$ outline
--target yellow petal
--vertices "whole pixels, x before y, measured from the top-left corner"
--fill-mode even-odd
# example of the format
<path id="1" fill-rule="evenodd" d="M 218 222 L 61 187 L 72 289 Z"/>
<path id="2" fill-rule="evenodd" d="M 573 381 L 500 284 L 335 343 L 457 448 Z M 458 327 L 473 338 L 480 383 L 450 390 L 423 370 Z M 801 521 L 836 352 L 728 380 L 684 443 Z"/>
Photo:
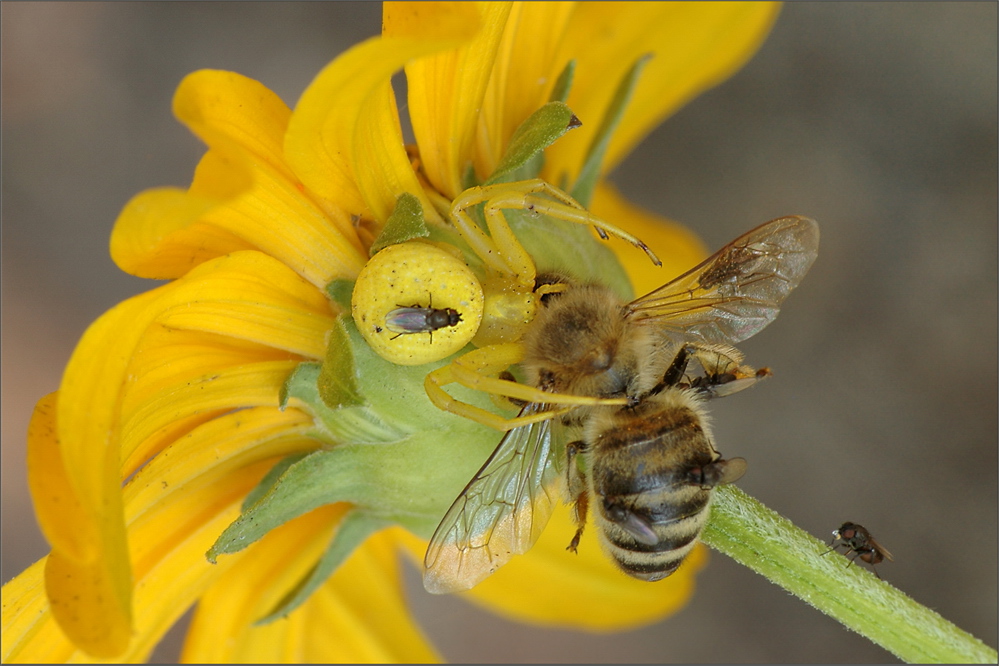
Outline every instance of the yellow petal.
<path id="1" fill-rule="evenodd" d="M 131 553 L 136 569 L 135 592 L 135 633 L 128 652 L 121 659 L 129 661 L 143 661 L 169 629 L 206 590 L 239 559 L 212 565 L 205 559 L 205 554 L 217 537 L 239 514 L 240 506 L 247 493 L 273 465 L 273 459 L 216 478 L 213 483 L 158 504 L 155 511 L 148 511 L 130 527 L 130 541 L 134 544 Z"/>
<path id="2" fill-rule="evenodd" d="M 211 565 L 204 556 L 222 530 L 238 516 L 241 503 L 246 494 L 274 464 L 273 458 L 220 476 L 190 492 L 173 495 L 146 511 L 138 520 L 130 516 L 129 537 L 132 545 L 131 556 L 135 564 L 135 632 L 127 653 L 120 656 L 123 661 L 144 661 L 164 634 L 209 587 L 232 566 L 238 563 L 243 554 Z"/>
<path id="3" fill-rule="evenodd" d="M 556 61 L 566 23 L 572 14 L 575 2 L 515 2 L 507 20 L 479 117 L 475 158 L 477 173 L 482 180 L 492 174 L 504 153 L 510 138 L 519 125 L 548 100 L 554 83 L 564 64 Z"/>
<path id="4" fill-rule="evenodd" d="M 321 556 L 345 510 L 345 505 L 332 505 L 318 509 L 293 520 L 272 531 L 247 549 L 238 563 L 227 572 L 200 601 L 185 642 L 182 661 L 200 663 L 250 662 L 263 663 L 282 661 L 284 650 L 280 638 L 289 621 L 281 619 L 263 627 L 253 627 L 254 622 L 268 614 L 300 579 L 306 576 Z M 261 635 L 268 639 L 251 646 L 254 637 Z"/>
<path id="5" fill-rule="evenodd" d="M 261 83 L 236 73 L 218 70 L 200 70 L 187 75 L 178 86 L 173 102 L 174 115 L 209 146 L 216 146 L 223 141 L 235 143 L 282 174 L 288 180 L 294 179 L 283 158 L 283 140 L 291 112 L 281 99 Z"/>
<path id="6" fill-rule="evenodd" d="M 125 649 L 131 628 L 130 569 L 124 531 L 117 425 L 120 391 L 131 352 L 150 318 L 150 308 L 169 288 L 163 287 L 121 303 L 92 324 L 85 333 L 68 364 L 63 379 L 52 429 L 58 433 L 56 438 L 29 441 L 29 447 L 56 444 L 59 452 L 46 457 L 62 463 L 62 474 L 28 477 L 33 496 L 71 495 L 81 509 L 60 514 L 39 514 L 43 529 L 54 549 L 46 564 L 47 591 L 60 624 L 75 643 L 96 656 L 113 657 Z M 74 552 L 75 533 L 85 535 L 87 547 L 85 552 Z"/>
<path id="7" fill-rule="evenodd" d="M 632 204 L 623 198 L 610 183 L 603 181 L 596 186 L 591 207 L 592 212 L 599 217 L 613 222 L 642 240 L 659 256 L 663 263 L 661 267 L 654 266 L 643 251 L 627 243 L 612 243 L 608 246 L 614 251 L 630 278 L 636 295 L 642 295 L 660 286 L 693 267 L 707 256 L 706 246 L 690 231 L 678 224 Z"/>
<path id="8" fill-rule="evenodd" d="M 127 516 L 131 522 L 139 520 L 156 505 L 184 495 L 211 483 L 233 471 L 265 460 L 316 449 L 320 443 L 307 437 L 314 427 L 310 416 L 296 409 L 280 410 L 276 408 L 258 407 L 227 414 L 203 424 L 175 441 L 139 471 L 129 483 L 126 490 Z"/>
<path id="9" fill-rule="evenodd" d="M 125 647 L 109 657 L 128 662 L 144 659 L 171 625 L 216 576 L 224 572 L 228 565 L 210 566 L 203 556 L 220 531 L 238 515 L 240 501 L 280 455 L 303 448 L 303 438 L 295 442 L 292 414 L 275 416 L 276 409 L 269 414 L 247 415 L 247 422 L 258 421 L 246 430 L 234 429 L 231 422 L 198 434 L 204 445 L 195 456 L 219 459 L 195 466 L 185 465 L 183 457 L 159 456 L 130 481 L 125 490 L 131 561 L 135 563 L 135 631 L 125 635 Z M 41 569 L 62 574 L 67 570 L 61 566 L 53 569 L 52 556 L 33 566 L 4 588 L 4 662 L 90 661 L 78 646 L 94 653 L 91 643 L 81 643 L 77 625 L 86 620 L 55 622 L 62 594 L 48 581 L 47 588 L 54 607 L 48 604 Z M 85 584 L 77 589 L 87 595 L 72 608 L 76 611 L 101 614 L 100 585 L 90 591 Z M 98 615 L 87 615 L 90 622 L 108 624 L 108 618 Z M 309 419 L 298 416 L 299 426 Z M 71 631 L 66 634 L 60 629 L 68 625 Z M 272 427 L 260 429 L 265 420 Z"/>
<path id="10" fill-rule="evenodd" d="M 694 576 L 704 563 L 705 549 L 699 545 L 675 574 L 655 584 L 641 581 L 623 574 L 602 551 L 594 534 L 595 526 L 590 522 L 576 555 L 567 551 L 566 547 L 576 530 L 568 506 L 562 505 L 555 513 L 541 538 L 527 555 L 516 558 L 485 581 L 465 594 L 470 599 L 492 611 L 512 619 L 540 624 L 598 631 L 616 631 L 634 628 L 657 621 L 683 607 L 694 591 Z"/>
<path id="11" fill-rule="evenodd" d="M 304 435 L 312 426 L 311 417 L 292 409 L 282 412 L 276 408 L 259 408 L 230 413 L 196 429 L 154 458 L 131 479 L 124 489 L 131 555 L 136 577 L 136 640 L 130 649 L 134 654 L 151 648 L 168 628 L 207 588 L 231 566 L 237 565 L 245 553 L 220 560 L 218 565 L 208 564 L 204 554 L 224 527 L 234 519 L 245 494 L 277 460 L 288 454 L 315 449 L 318 443 Z"/>
<path id="12" fill-rule="evenodd" d="M 134 469 L 165 446 L 198 425 L 230 410 L 259 406 L 277 406 L 282 385 L 297 365 L 294 361 L 260 363 L 220 370 L 180 383 L 159 393 L 130 413 L 122 426 L 122 454 L 126 469 Z"/>
<path id="13" fill-rule="evenodd" d="M 321 661 L 325 658 L 346 663 L 364 662 L 375 663 L 428 663 L 442 660 L 415 623 L 407 607 L 403 592 L 396 546 L 400 529 L 392 528 L 368 538 L 317 593 L 316 608 L 306 627 L 306 634 L 321 636 L 322 642 L 310 656 L 310 660 Z M 339 632 L 323 632 L 322 628 L 330 622 L 343 629 Z"/>
<path id="14" fill-rule="evenodd" d="M 96 656 L 114 657 L 127 647 L 131 628 L 131 569 L 125 551 L 120 494 L 109 494 L 110 511 L 101 516 L 73 495 L 65 462 L 60 453 L 57 422 L 57 394 L 50 394 L 38 402 L 29 427 L 27 460 L 30 486 L 40 525 L 55 549 L 45 562 L 46 591 L 61 625 L 77 644 Z"/>
<path id="15" fill-rule="evenodd" d="M 270 611 L 292 584 L 305 574 L 327 544 L 334 520 L 343 513 L 343 506 L 323 508 L 284 525 L 253 546 L 253 556 L 245 558 L 201 600 L 185 646 L 183 660 L 190 662 L 244 662 L 269 663 L 308 662 L 343 663 L 428 662 L 440 660 L 409 616 L 401 592 L 393 539 L 386 532 L 367 539 L 344 563 L 330 579 L 290 616 L 262 626 L 252 626 L 253 621 Z"/>
<path id="16" fill-rule="evenodd" d="M 122 270 L 135 276 L 156 279 L 171 279 L 179 277 L 204 261 L 239 250 L 252 249 L 252 245 L 225 231 L 198 221 L 203 215 L 222 202 L 191 194 L 175 188 L 158 188 L 142 192 L 133 197 L 118 216 L 111 235 L 110 248 L 112 258 Z"/>
<path id="17" fill-rule="evenodd" d="M 48 541 L 74 558 L 83 560 L 94 558 L 97 554 L 98 535 L 96 525 L 91 522 L 78 496 L 74 495 L 60 451 L 56 421 L 58 393 L 52 393 L 39 400 L 34 409 L 28 428 L 26 457 L 29 485 L 32 495 L 32 501 L 39 524 Z M 53 527 L 61 524 L 76 525 L 78 530 L 58 530 Z"/>
<path id="18" fill-rule="evenodd" d="M 168 302 L 164 302 L 156 318 L 163 326 L 209 332 L 258 343 L 316 359 L 322 358 L 324 351 L 324 335 L 335 322 L 324 295 L 280 262 L 258 252 L 240 252 L 203 264 L 173 285 L 174 289 Z"/>
<path id="19" fill-rule="evenodd" d="M 279 259 L 321 289 L 333 278 L 353 278 L 363 265 L 366 256 L 355 229 L 345 214 L 332 218 L 304 193 L 300 184 L 293 183 L 264 162 L 246 163 L 222 151 L 209 150 L 199 163 L 191 188 L 186 192 L 172 188 L 161 188 L 140 193 L 128 203 L 116 221 L 111 240 L 112 259 L 124 270 L 138 276 L 163 279 L 179 277 L 203 262 L 222 255 L 245 249 L 259 249 Z"/>
<path id="20" fill-rule="evenodd" d="M 199 163 L 190 191 L 155 190 L 135 198 L 118 219 L 112 239 L 112 255 L 125 270 L 147 277 L 175 277 L 208 258 L 240 249 L 257 248 L 283 261 L 320 288 L 334 278 L 353 278 L 364 263 L 365 253 L 347 211 L 313 201 L 284 160 L 283 143 L 290 112 L 276 95 L 257 82 L 234 73 L 206 70 L 186 76 L 174 98 L 175 114 L 212 148 Z"/>
<path id="21" fill-rule="evenodd" d="M 175 278 L 206 259 L 240 249 L 256 248 L 276 256 L 320 288 L 336 277 L 353 277 L 364 263 L 364 251 L 348 213 L 335 207 L 324 208 L 311 199 L 283 159 L 283 140 L 291 111 L 264 85 L 235 73 L 206 70 L 190 74 L 180 85 L 174 99 L 175 114 L 212 148 L 200 162 L 188 193 L 173 189 L 154 190 L 140 195 L 128 204 L 117 222 L 112 237 L 112 255 L 124 270 L 146 277 Z"/>
<path id="22" fill-rule="evenodd" d="M 298 356 L 258 344 L 229 337 L 202 332 L 171 329 L 155 324 L 148 329 L 135 353 L 130 369 L 129 383 L 126 388 L 121 411 L 124 419 L 128 418 L 134 409 L 186 378 L 190 379 L 212 371 L 232 368 L 262 362 L 301 360 Z"/>
<path id="23" fill-rule="evenodd" d="M 272 306 L 265 314 L 300 312 L 293 322 L 307 322 L 313 332 L 332 325 L 332 317 L 322 312 L 328 307 L 323 295 L 276 260 L 255 252 L 240 252 L 203 264 L 183 279 L 124 302 L 98 319 L 84 335 L 68 365 L 61 388 L 58 419 L 62 454 L 74 489 L 84 506 L 100 511 L 105 505 L 103 494 L 119 484 L 117 435 L 120 396 L 127 370 L 139 342 L 152 322 L 174 308 L 180 310 L 206 299 L 249 303 L 256 300 Z M 260 316 L 240 331 L 237 325 L 223 316 L 218 327 L 225 333 L 279 347 L 287 340 L 321 356 L 322 342 L 299 343 L 294 333 L 289 337 L 278 322 Z M 106 456 L 114 462 L 114 479 L 107 478 L 108 470 L 92 463 Z"/>
<path id="24" fill-rule="evenodd" d="M 217 188 L 240 169 L 247 169 L 252 183 L 246 190 L 225 200 L 202 215 L 200 221 L 224 230 L 281 261 L 321 289 L 334 278 L 353 279 L 364 264 L 366 254 L 349 217 L 343 210 L 330 215 L 306 194 L 302 185 L 289 179 L 280 171 L 263 162 L 245 164 L 231 158 L 222 151 L 208 151 L 199 165 L 189 193 L 193 196 L 221 198 Z"/>
<path id="25" fill-rule="evenodd" d="M 264 294 L 284 289 L 285 303 L 308 309 L 325 307 L 324 298 L 317 290 L 275 260 L 258 253 L 243 252 L 213 260 L 192 271 L 190 280 L 180 280 L 122 303 L 98 319 L 84 335 L 68 365 L 61 386 L 55 423 L 58 427 L 58 454 L 65 478 L 52 488 L 59 475 L 38 475 L 30 479 L 34 496 L 72 495 L 80 505 L 79 519 L 71 521 L 71 514 L 40 516 L 54 549 L 48 561 L 46 579 L 57 617 L 74 641 L 96 655 L 113 656 L 123 649 L 122 638 L 129 635 L 129 570 L 121 502 L 120 406 L 127 370 L 138 343 L 153 320 L 171 307 L 196 302 L 201 288 L 217 288 L 219 280 L 199 280 L 204 274 L 234 283 L 237 295 L 253 296 L 237 289 L 241 286 L 252 293 L 256 287 L 247 275 L 258 269 L 263 272 L 256 284 L 268 284 Z M 74 534 L 88 534 L 86 551 L 80 552 Z M 41 437 L 40 446 L 49 441 Z"/>
<path id="26" fill-rule="evenodd" d="M 477 21 L 470 17 L 463 34 L 475 34 L 467 44 L 411 63 L 406 66 L 409 111 L 424 171 L 429 181 L 439 192 L 452 199 L 463 190 L 462 178 L 467 167 L 471 164 L 479 114 L 497 50 L 510 9 L 510 2 L 465 3 L 479 13 Z M 438 11 L 451 10 L 453 6 L 448 3 L 421 3 L 422 12 L 419 7 L 406 8 L 411 3 L 386 3 L 386 34 L 393 34 L 394 24 L 388 24 L 389 17 L 405 15 L 405 20 L 394 19 L 408 29 L 416 31 L 437 21 Z"/>
<path id="27" fill-rule="evenodd" d="M 3 586 L 2 634 L 0 660 L 4 663 L 54 663 L 65 662 L 76 649 L 59 629 L 52 616 L 45 590 L 44 571 L 47 558 L 42 558 Z"/>
<path id="28" fill-rule="evenodd" d="M 776 17 L 779 4 L 758 2 L 580 2 L 567 28 L 560 63 L 575 57 L 577 64 L 575 81 L 568 103 L 583 123 L 583 127 L 569 134 L 549 149 L 545 173 L 551 182 L 558 182 L 563 173 L 574 179 L 610 99 L 623 74 L 643 54 L 652 54 L 619 127 L 610 144 L 601 172 L 607 173 L 655 126 L 700 92 L 722 81 L 745 63 L 761 44 Z"/>
<path id="29" fill-rule="evenodd" d="M 393 212 L 399 196 L 406 191 L 419 197 L 426 220 L 442 221 L 427 197 L 414 172 L 408 155 L 399 149 L 402 145 L 402 133 L 394 94 L 390 83 L 386 81 L 369 95 L 363 105 L 357 121 L 353 144 L 353 166 L 358 185 L 375 219 L 383 224 Z"/>
<path id="30" fill-rule="evenodd" d="M 129 370 L 130 378 L 121 405 L 122 439 L 122 476 L 126 478 L 164 447 L 197 425 L 213 418 L 220 412 L 256 404 L 275 405 L 280 388 L 291 368 L 300 360 L 286 353 L 232 338 L 199 332 L 170 329 L 155 325 L 149 328 L 136 352 Z M 231 396 L 219 395 L 219 379 L 223 384 L 240 383 L 245 380 L 262 381 L 260 385 L 238 386 Z M 210 406 L 215 400 L 215 409 L 199 409 L 193 405 Z M 216 395 L 214 399 L 200 394 L 206 390 Z"/>
<path id="31" fill-rule="evenodd" d="M 399 125 L 386 119 L 396 111 L 385 91 L 392 75 L 411 59 L 453 46 L 463 39 L 462 22 L 442 16 L 442 24 L 423 37 L 372 38 L 343 53 L 321 71 L 302 95 L 291 118 L 284 143 L 286 159 L 302 183 L 323 200 L 335 203 L 349 214 L 369 217 L 377 213 L 379 222 L 384 222 L 383 211 L 391 211 L 397 197 L 405 191 L 420 198 L 425 211 L 433 210 L 417 179 L 405 150 L 401 134 L 393 129 Z M 366 154 L 361 148 L 371 144 L 360 141 L 361 131 L 385 133 L 375 154 Z M 388 191 L 369 175 L 367 171 L 381 171 L 383 180 L 402 187 L 400 191 Z M 359 183 L 355 175 L 357 168 L 366 173 L 363 183 Z M 450 13 L 459 16 L 466 15 L 470 10 L 461 8 Z"/>

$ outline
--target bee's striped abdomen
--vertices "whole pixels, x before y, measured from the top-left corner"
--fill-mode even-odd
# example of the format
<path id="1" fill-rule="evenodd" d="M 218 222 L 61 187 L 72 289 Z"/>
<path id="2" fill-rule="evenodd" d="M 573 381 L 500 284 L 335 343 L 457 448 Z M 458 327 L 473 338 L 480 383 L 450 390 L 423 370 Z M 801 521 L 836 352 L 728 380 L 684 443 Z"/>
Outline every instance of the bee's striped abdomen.
<path id="1" fill-rule="evenodd" d="M 688 409 L 676 409 L 641 415 L 641 436 L 625 421 L 601 433 L 593 459 L 592 481 L 594 493 L 603 500 L 597 504 L 597 519 L 604 548 L 628 575 L 654 582 L 673 573 L 693 548 L 707 519 L 712 490 L 691 482 L 690 470 L 710 463 L 718 457 L 702 428 L 697 414 Z"/>

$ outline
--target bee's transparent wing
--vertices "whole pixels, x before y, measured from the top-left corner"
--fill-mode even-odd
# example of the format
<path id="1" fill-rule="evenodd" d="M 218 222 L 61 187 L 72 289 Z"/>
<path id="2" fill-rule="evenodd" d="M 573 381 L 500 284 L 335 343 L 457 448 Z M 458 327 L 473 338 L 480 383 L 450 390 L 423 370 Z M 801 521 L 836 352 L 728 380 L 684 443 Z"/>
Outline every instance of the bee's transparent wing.
<path id="1" fill-rule="evenodd" d="M 629 303 L 625 308 L 625 316 L 635 321 L 650 320 L 664 329 L 688 339 L 727 344 L 737 343 L 754 335 L 776 318 L 781 303 L 803 278 L 816 258 L 819 239 L 818 223 L 798 215 L 771 220 L 734 240 L 699 265 L 663 286 Z"/>
<path id="2" fill-rule="evenodd" d="M 525 553 L 536 542 L 548 521 L 554 507 L 564 499 L 564 477 L 561 458 L 556 448 L 564 443 L 554 442 L 552 432 L 561 428 L 550 419 L 509 430 L 494 452 L 457 498 L 442 520 L 431 540 L 424 561 L 424 587 L 433 594 L 449 593 L 469 589 L 487 577 L 517 554 Z M 544 411 L 548 405 L 530 403 L 521 410 L 521 416 Z"/>

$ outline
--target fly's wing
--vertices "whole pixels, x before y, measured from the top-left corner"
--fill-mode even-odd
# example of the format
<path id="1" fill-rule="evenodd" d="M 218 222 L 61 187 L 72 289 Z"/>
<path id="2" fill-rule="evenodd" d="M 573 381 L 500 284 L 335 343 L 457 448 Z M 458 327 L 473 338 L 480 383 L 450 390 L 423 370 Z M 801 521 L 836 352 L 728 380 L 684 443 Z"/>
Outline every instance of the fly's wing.
<path id="1" fill-rule="evenodd" d="M 564 442 L 553 441 L 553 426 L 557 434 L 561 426 L 550 419 L 509 430 L 494 452 L 457 498 L 442 520 L 431 540 L 424 561 L 424 586 L 430 593 L 441 594 L 470 589 L 493 573 L 515 555 L 525 553 L 537 541 L 555 506 L 564 499 L 564 478 L 560 450 Z M 521 410 L 522 416 L 546 410 L 547 404 L 530 403 Z"/>
<path id="2" fill-rule="evenodd" d="M 736 239 L 690 271 L 625 306 L 625 317 L 637 322 L 645 320 L 685 339 L 717 344 L 737 343 L 754 335 L 776 318 L 781 303 L 803 278 L 816 258 L 819 239 L 818 224 L 809 218 L 790 216 L 770 221 Z"/>
<path id="3" fill-rule="evenodd" d="M 891 553 L 872 537 L 869 536 L 868 540 L 871 546 L 878 552 L 886 559 L 891 562 L 894 562 L 893 557 Z"/>
<path id="4" fill-rule="evenodd" d="M 385 321 L 386 327 L 390 331 L 398 333 L 415 333 L 428 331 L 430 327 L 427 324 L 427 310 L 423 308 L 402 307 L 391 311 L 385 315 Z"/>

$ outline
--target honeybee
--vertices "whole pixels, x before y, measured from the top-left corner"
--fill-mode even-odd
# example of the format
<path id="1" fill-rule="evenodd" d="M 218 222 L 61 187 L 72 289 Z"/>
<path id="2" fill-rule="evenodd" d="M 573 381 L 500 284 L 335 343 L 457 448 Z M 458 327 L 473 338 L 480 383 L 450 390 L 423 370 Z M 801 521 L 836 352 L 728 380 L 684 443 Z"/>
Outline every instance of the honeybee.
<path id="1" fill-rule="evenodd" d="M 427 308 L 416 304 L 407 307 L 401 306 L 385 314 L 385 324 L 387 329 L 398 334 L 389 339 L 396 339 L 402 335 L 428 332 L 432 343 L 433 331 L 443 328 L 457 326 L 462 320 L 461 314 L 453 308 L 433 308 L 432 294 Z"/>
<path id="2" fill-rule="evenodd" d="M 881 578 L 875 566 L 884 560 L 893 561 L 893 557 L 890 552 L 877 542 L 867 529 L 861 525 L 850 522 L 844 522 L 841 527 L 833 531 L 833 540 L 828 544 L 831 548 L 824 555 L 840 547 L 846 547 L 844 554 L 851 553 L 849 567 L 857 557 L 871 565 L 875 574 Z"/>
<path id="3" fill-rule="evenodd" d="M 432 593 L 447 593 L 471 588 L 519 553 L 524 553 L 537 541 L 557 501 L 574 502 L 577 528 L 568 549 L 577 549 L 591 502 L 602 546 L 627 574 L 652 582 L 673 573 L 694 545 L 705 522 L 713 487 L 737 481 L 747 469 L 743 458 L 724 460 L 714 446 L 703 402 L 744 390 L 770 373 L 741 365 L 742 355 L 732 345 L 757 333 L 776 317 L 781 303 L 808 271 L 818 252 L 818 224 L 804 217 L 785 217 L 766 223 L 731 242 L 700 265 L 646 295 L 625 305 L 606 286 L 565 281 L 563 290 L 548 293 L 522 340 L 527 382 L 544 393 L 623 399 L 621 405 L 559 406 L 559 400 L 529 402 L 520 410 L 519 425 L 511 429 L 448 510 L 431 539 L 424 563 L 424 586 Z"/>

